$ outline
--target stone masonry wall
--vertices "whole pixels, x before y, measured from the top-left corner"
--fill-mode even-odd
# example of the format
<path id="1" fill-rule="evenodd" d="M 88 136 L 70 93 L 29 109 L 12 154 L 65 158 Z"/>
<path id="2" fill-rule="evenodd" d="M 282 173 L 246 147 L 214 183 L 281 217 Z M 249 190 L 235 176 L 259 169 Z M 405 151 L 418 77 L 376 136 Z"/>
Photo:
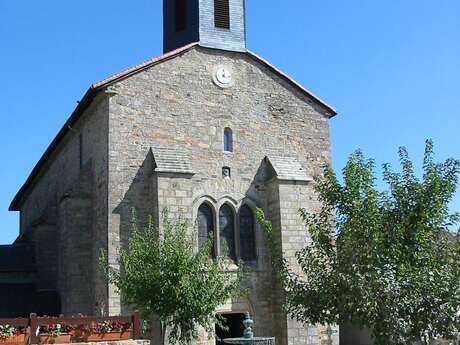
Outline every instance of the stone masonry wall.
<path id="1" fill-rule="evenodd" d="M 93 286 L 82 282 L 92 282 L 95 267 L 93 267 L 92 256 L 92 247 L 90 244 L 93 238 L 92 226 L 93 218 L 91 217 L 92 211 L 92 193 L 93 187 L 92 182 L 91 165 L 84 168 L 80 175 L 78 183 L 60 200 L 59 207 L 59 251 L 60 255 L 59 262 L 59 280 L 58 285 L 61 296 L 62 308 L 62 313 L 66 315 L 76 314 L 80 313 L 92 316 L 94 304 Z"/>
<path id="2" fill-rule="evenodd" d="M 39 249 L 37 264 L 39 272 L 49 272 L 43 275 L 46 280 L 46 289 L 54 289 L 59 286 L 68 286 L 63 294 L 79 296 L 75 299 L 86 300 L 84 305 L 75 304 L 71 306 L 64 304 L 64 309 L 69 308 L 74 311 L 89 312 L 93 313 L 98 293 L 102 296 L 101 300 L 105 300 L 107 293 L 107 283 L 97 272 L 93 272 L 92 267 L 98 267 L 99 248 L 107 248 L 107 158 L 108 98 L 105 94 L 96 98 L 77 124 L 71 129 L 50 158 L 31 188 L 27 191 L 21 206 L 21 233 L 27 233 L 29 238 L 38 239 L 52 236 L 52 241 L 47 242 L 48 247 L 47 251 L 52 251 L 54 255 L 46 255 L 46 251 Z M 59 214 L 59 205 L 62 199 L 80 183 L 80 178 L 83 166 L 91 166 L 91 176 L 92 194 L 89 196 L 92 208 L 78 208 L 79 214 L 69 213 L 64 221 L 68 224 L 72 224 L 74 215 L 77 219 L 84 218 L 89 220 L 85 229 L 74 227 L 72 235 L 78 237 L 80 230 L 86 236 L 80 236 L 82 247 L 87 248 L 86 258 L 80 260 L 81 256 L 74 257 L 70 247 L 63 245 L 59 240 L 63 238 L 59 232 L 59 224 L 63 222 Z M 67 278 L 74 273 L 63 266 L 61 262 L 69 262 L 73 260 L 77 273 L 83 271 L 92 272 L 85 284 L 94 287 L 89 294 L 81 295 L 81 288 L 73 284 L 63 284 Z M 49 232 L 52 225 L 54 232 Z M 92 306 L 88 311 L 88 304 Z M 53 240 L 55 243 L 50 247 Z"/>
<path id="3" fill-rule="evenodd" d="M 294 271 L 300 272 L 295 256 L 296 252 L 302 249 L 307 243 L 309 239 L 305 230 L 305 226 L 299 215 L 299 209 L 304 209 L 311 214 L 320 210 L 320 205 L 314 194 L 313 183 L 298 183 L 290 181 L 281 181 L 278 183 L 280 206 L 280 237 L 283 253 Z M 288 345 L 309 344 L 322 345 L 323 343 L 327 344 L 327 338 L 325 334 L 325 327 L 306 326 L 288 317 L 287 338 Z M 334 344 L 338 344 L 338 327 L 333 328 L 336 332 L 333 341 Z"/>
<path id="4" fill-rule="evenodd" d="M 190 222 L 192 222 L 192 184 L 191 180 L 192 176 L 183 174 L 159 174 L 155 174 L 157 188 L 158 198 L 156 201 L 158 206 L 159 213 L 159 225 L 161 229 L 162 223 L 161 213 L 166 207 L 168 210 L 170 218 L 174 219 L 182 215 Z"/>
<path id="5" fill-rule="evenodd" d="M 309 211 L 313 211 L 315 207 L 313 196 L 314 194 L 310 184 L 297 184 L 293 182 L 279 182 L 279 188 L 281 216 L 280 222 L 282 250 L 289 263 L 293 269 L 297 268 L 295 254 L 299 250 L 305 245 L 308 238 L 303 224 L 299 216 L 299 208 L 305 208 Z M 287 334 L 288 345 L 307 344 L 312 344 L 319 345 L 318 330 L 314 327 L 307 327 L 289 318 L 288 319 L 288 327 Z"/>
<path id="6" fill-rule="evenodd" d="M 116 246 L 123 233 L 129 233 L 126 220 L 128 207 L 138 206 L 143 214 L 155 212 L 154 217 L 159 217 L 161 205 L 156 205 L 149 163 L 151 156 L 150 148 L 154 145 L 180 145 L 188 150 L 195 175 L 188 182 L 180 181 L 176 195 L 175 188 L 158 179 L 158 193 L 165 187 L 168 193 L 175 193 L 163 201 L 170 206 L 185 206 L 186 217 L 194 220 L 200 203 L 206 201 L 213 206 L 216 218 L 221 205 L 227 203 L 237 212 L 242 204 L 274 210 L 275 199 L 269 205 L 262 160 L 268 155 L 283 155 L 296 156 L 311 177 L 321 172 L 321 167 L 330 160 L 328 119 L 319 105 L 246 54 L 219 51 L 196 47 L 180 56 L 164 62 L 110 86 L 109 90 L 113 95 L 110 100 L 109 159 L 109 226 L 109 254 L 111 262 L 115 262 Z M 274 329 L 284 326 L 272 297 L 273 283 L 268 256 L 260 229 L 256 229 L 258 260 L 250 277 L 251 295 L 244 308 L 254 310 L 257 335 L 280 333 Z M 310 190 L 294 186 L 293 192 L 280 185 L 280 225 L 289 227 L 283 240 L 292 247 L 286 247 L 288 257 L 294 253 L 294 242 L 298 240 L 298 225 L 294 219 L 299 205 L 312 209 L 316 204 Z M 222 90 L 211 81 L 216 66 L 223 64 L 231 68 L 235 86 Z M 288 341 L 299 340 L 295 345 L 308 344 L 307 332 L 286 320 L 285 325 L 292 331 L 287 333 Z M 121 310 L 120 299 L 112 287 L 107 300 L 109 312 L 116 314 Z M 223 152 L 223 130 L 229 126 L 233 132 L 233 153 Z M 232 179 L 224 179 L 221 171 L 224 166 L 231 167 Z M 182 190 L 180 184 L 190 182 L 191 189 Z M 299 203 L 289 200 L 292 196 L 301 196 Z M 166 196 L 158 195 L 158 201 Z M 239 304 L 233 304 L 236 312 Z M 283 340 L 279 344 L 288 345 Z M 191 202 L 190 206 L 181 204 Z"/>
<path id="7" fill-rule="evenodd" d="M 278 343 L 286 344 L 288 339 L 287 330 L 287 317 L 282 307 L 283 300 L 282 299 L 282 290 L 273 273 L 271 280 L 273 288 L 271 291 L 271 298 L 273 305 L 272 310 L 273 324 L 279 323 L 279 326 L 274 329 L 276 333 L 274 335 L 277 339 Z M 266 182 L 267 196 L 267 206 L 265 210 L 267 219 L 269 219 L 272 223 L 273 229 L 281 229 L 280 193 L 277 179 L 271 179 Z M 276 231 L 274 234 L 277 240 L 281 242 L 281 232 Z"/>

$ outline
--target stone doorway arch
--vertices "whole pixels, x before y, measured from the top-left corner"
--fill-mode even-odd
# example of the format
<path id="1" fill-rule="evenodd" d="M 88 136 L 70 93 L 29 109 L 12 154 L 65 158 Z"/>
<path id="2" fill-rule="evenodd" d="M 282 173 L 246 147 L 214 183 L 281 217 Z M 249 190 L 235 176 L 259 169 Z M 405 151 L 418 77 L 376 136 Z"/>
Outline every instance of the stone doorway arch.
<path id="1" fill-rule="evenodd" d="M 224 318 L 226 325 L 229 329 L 227 330 L 221 330 L 216 325 L 216 345 L 221 345 L 224 343 L 220 340 L 223 338 L 228 338 L 239 337 L 243 336 L 244 328 L 242 321 L 245 319 L 246 313 L 250 313 L 253 317 L 255 311 L 254 308 L 249 300 L 241 298 L 237 299 L 233 299 L 221 307 L 217 309 L 217 314 L 219 314 Z"/>

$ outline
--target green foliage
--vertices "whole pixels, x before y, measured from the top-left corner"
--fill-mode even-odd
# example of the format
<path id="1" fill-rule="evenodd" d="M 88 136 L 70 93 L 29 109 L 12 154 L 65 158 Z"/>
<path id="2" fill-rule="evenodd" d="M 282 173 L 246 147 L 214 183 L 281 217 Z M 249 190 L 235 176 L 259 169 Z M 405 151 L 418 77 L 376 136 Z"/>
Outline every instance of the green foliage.
<path id="1" fill-rule="evenodd" d="M 0 325 L 0 340 L 5 340 L 13 336 L 15 332 L 15 328 L 9 325 Z"/>
<path id="2" fill-rule="evenodd" d="M 303 273 L 299 276 L 293 272 L 282 257 L 280 248 L 270 222 L 266 220 L 262 211 L 258 211 L 257 216 L 268 238 L 274 267 L 286 292 L 286 309 L 297 320 L 312 323 L 340 323 L 347 322 L 372 329 L 376 344 L 405 344 L 415 340 L 427 341 L 442 335 L 448 339 L 460 330 L 460 243 L 458 237 L 445 230 L 459 221 L 459 214 L 449 214 L 448 205 L 457 188 L 460 161 L 451 159 L 441 164 L 433 162 L 433 146 L 431 141 L 427 141 L 423 166 L 423 177 L 420 181 L 415 175 L 412 163 L 405 149 L 401 148 L 399 152 L 402 171 L 398 173 L 392 171 L 388 165 L 383 166 L 383 179 L 388 185 L 388 192 L 377 192 L 374 161 L 365 159 L 360 151 L 353 153 L 343 171 L 343 183 L 340 183 L 330 166 L 325 168 L 323 177 L 317 179 L 315 186 L 322 208 L 317 214 L 308 214 L 304 209 L 300 212 L 312 241 L 295 255 Z"/>
<path id="3" fill-rule="evenodd" d="M 206 245 L 199 249 L 196 240 L 196 233 L 184 219 L 180 218 L 175 221 L 170 221 L 166 210 L 163 215 L 163 225 L 159 231 L 153 228 L 151 218 L 144 230 L 139 229 L 133 210 L 132 225 L 132 233 L 127 248 L 120 248 L 116 265 L 109 265 L 105 255 L 101 260 L 108 273 L 110 282 L 116 286 L 120 292 L 124 302 L 139 310 L 144 318 L 149 319 L 153 317 L 161 322 L 163 343 L 165 339 L 165 329 L 169 331 L 169 343 L 174 344 L 188 344 L 197 337 L 198 326 L 202 326 L 209 334 L 214 334 L 215 323 L 221 325 L 221 320 L 217 319 L 215 313 L 216 308 L 240 293 L 240 284 L 245 272 L 241 267 L 238 271 L 230 272 L 228 268 L 229 262 L 223 258 L 211 259 L 213 239 L 209 239 Z"/>

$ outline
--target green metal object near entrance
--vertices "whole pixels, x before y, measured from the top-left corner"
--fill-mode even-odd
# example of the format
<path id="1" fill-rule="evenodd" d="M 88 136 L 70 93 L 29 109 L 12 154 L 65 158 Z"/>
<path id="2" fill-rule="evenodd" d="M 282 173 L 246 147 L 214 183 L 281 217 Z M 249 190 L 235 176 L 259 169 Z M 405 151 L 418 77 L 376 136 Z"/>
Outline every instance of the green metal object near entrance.
<path id="1" fill-rule="evenodd" d="M 227 338 L 222 340 L 225 344 L 248 345 L 275 345 L 275 337 L 253 337 L 252 327 L 254 322 L 251 318 L 249 313 L 246 313 L 246 317 L 243 323 L 245 327 L 243 337 L 239 338 Z"/>

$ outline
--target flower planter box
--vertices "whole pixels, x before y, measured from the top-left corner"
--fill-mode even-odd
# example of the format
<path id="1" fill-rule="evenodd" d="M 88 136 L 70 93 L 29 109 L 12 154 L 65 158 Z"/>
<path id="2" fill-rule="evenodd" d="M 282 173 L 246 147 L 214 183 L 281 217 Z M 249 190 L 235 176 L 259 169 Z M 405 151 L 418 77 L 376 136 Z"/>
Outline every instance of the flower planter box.
<path id="1" fill-rule="evenodd" d="M 93 333 L 87 336 L 86 340 L 89 342 L 111 341 L 123 340 L 127 340 L 131 338 L 131 331 L 125 331 L 121 332 L 117 332 L 97 333 Z"/>
<path id="2" fill-rule="evenodd" d="M 15 335 L 6 339 L 0 339 L 0 345 L 24 345 L 25 341 L 25 334 L 17 334 L 19 335 Z"/>
<path id="3" fill-rule="evenodd" d="M 74 342 L 80 343 L 81 342 L 87 342 L 88 337 L 90 334 L 89 332 L 84 330 L 78 329 L 74 329 L 72 332 L 71 340 L 72 344 Z"/>
<path id="4" fill-rule="evenodd" d="M 71 334 L 63 334 L 57 337 L 53 337 L 47 334 L 40 334 L 39 336 L 40 344 L 69 344 L 71 339 Z"/>

